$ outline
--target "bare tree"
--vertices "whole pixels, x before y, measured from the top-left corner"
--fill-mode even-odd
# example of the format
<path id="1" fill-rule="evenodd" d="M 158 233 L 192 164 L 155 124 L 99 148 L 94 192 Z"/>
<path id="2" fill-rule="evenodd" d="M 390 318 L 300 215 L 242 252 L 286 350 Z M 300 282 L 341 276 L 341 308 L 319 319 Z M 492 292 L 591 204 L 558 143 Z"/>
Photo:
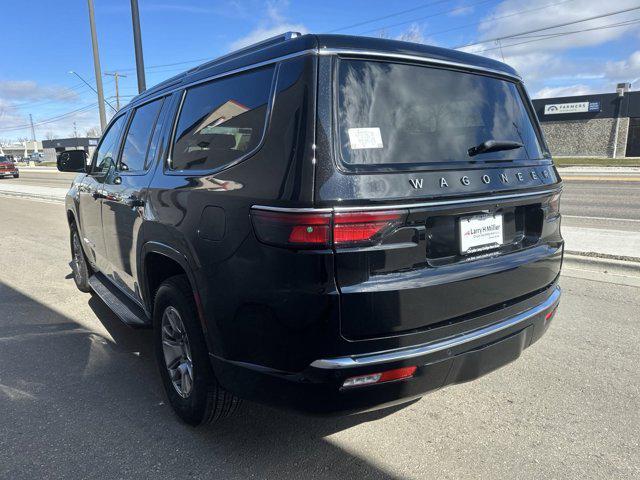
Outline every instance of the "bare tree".
<path id="1" fill-rule="evenodd" d="M 87 129 L 86 129 L 85 133 L 87 137 L 100 137 L 100 129 L 96 126 L 95 126 Z"/>
<path id="2" fill-rule="evenodd" d="M 47 140 L 51 140 L 55 139 L 55 134 L 53 132 L 49 131 L 48 130 L 45 134 L 45 139 Z"/>
<path id="3" fill-rule="evenodd" d="M 422 30 L 419 25 L 415 24 L 411 24 L 409 28 L 398 37 L 399 40 L 408 42 L 417 43 L 425 43 L 425 39 Z"/>

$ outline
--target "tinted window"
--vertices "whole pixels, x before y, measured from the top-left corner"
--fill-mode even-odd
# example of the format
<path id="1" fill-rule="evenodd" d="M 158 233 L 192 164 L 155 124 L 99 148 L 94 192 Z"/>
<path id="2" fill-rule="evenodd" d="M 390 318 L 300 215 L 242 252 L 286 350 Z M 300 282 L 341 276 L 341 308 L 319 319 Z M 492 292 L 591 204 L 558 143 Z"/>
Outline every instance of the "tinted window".
<path id="1" fill-rule="evenodd" d="M 145 161 L 155 123 L 162 105 L 162 99 L 159 99 L 142 106 L 136 109 L 126 137 L 118 170 L 135 172 L 144 170 Z"/>
<path id="2" fill-rule="evenodd" d="M 543 156 L 537 137 L 519 91 L 514 83 L 496 78 L 450 70 L 395 63 L 349 60 L 342 60 L 339 65 L 338 106 L 339 134 L 343 161 L 352 164 L 413 164 L 447 162 L 498 160 L 502 161 L 536 159 Z M 483 153 L 472 157 L 468 156 L 468 149 L 488 140 L 511 141 L 522 143 L 524 148 Z"/>
<path id="3" fill-rule="evenodd" d="M 188 89 L 183 104 L 178 123 L 172 157 L 172 168 L 176 170 L 208 170 L 223 166 L 241 157 L 256 148 L 261 139 L 265 125 L 267 108 L 273 75 L 273 66 L 214 81 Z"/>
<path id="4" fill-rule="evenodd" d="M 122 115 L 116 120 L 115 120 L 102 138 L 102 141 L 95 153 L 95 161 L 92 173 L 99 175 L 108 175 L 113 167 L 114 168 L 118 150 L 120 136 L 124 127 L 126 115 Z"/>
<path id="5" fill-rule="evenodd" d="M 167 117 L 166 108 L 170 102 L 167 100 L 166 104 L 163 102 L 164 107 L 159 111 L 154 130 L 153 135 L 150 142 L 146 158 L 144 170 L 148 169 L 155 159 L 157 158 L 156 155 L 162 155 L 162 148 L 160 148 L 161 136 Z"/>

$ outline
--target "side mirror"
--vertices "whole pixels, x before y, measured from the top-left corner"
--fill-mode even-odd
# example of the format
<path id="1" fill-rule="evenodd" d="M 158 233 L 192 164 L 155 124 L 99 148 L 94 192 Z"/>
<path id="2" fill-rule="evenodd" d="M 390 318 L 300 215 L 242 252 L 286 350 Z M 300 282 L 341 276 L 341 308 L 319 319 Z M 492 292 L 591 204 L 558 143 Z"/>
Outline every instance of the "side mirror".
<path id="1" fill-rule="evenodd" d="M 87 155 L 84 150 L 70 150 L 60 153 L 57 159 L 57 170 L 64 172 L 73 172 L 82 173 L 86 171 Z"/>

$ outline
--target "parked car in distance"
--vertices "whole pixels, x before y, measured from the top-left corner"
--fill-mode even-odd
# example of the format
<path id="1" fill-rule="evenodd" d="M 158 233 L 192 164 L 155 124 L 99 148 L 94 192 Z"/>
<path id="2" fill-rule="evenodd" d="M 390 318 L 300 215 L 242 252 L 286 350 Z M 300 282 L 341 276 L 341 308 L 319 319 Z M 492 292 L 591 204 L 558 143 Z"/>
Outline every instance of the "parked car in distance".
<path id="1" fill-rule="evenodd" d="M 9 159 L 4 155 L 0 155 L 0 179 L 9 176 L 15 178 L 19 178 L 19 170 L 13 161 Z"/>
<path id="2" fill-rule="evenodd" d="M 563 256 L 559 204 L 562 186 L 520 76 L 504 63 L 462 52 L 390 40 L 331 35 L 302 35 L 290 33 L 256 44 L 199 66 L 145 91 L 112 118 L 88 166 L 80 154 L 59 163 L 61 170 L 78 172 L 66 198 L 74 281 L 82 292 L 95 291 L 128 326 L 153 328 L 155 352 L 168 401 L 180 418 L 194 426 L 233 414 L 242 398 L 312 413 L 351 413 L 406 402 L 446 385 L 472 380 L 512 361 L 546 332 L 561 298 L 558 280 Z"/>

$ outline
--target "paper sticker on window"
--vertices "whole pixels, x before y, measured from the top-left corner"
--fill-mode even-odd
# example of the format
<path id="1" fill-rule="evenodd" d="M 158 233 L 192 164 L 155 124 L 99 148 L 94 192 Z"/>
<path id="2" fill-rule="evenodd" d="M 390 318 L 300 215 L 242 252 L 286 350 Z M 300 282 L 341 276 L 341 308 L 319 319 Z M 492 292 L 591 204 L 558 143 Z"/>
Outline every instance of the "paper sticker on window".
<path id="1" fill-rule="evenodd" d="M 377 126 L 373 128 L 349 128 L 348 131 L 350 147 L 352 149 L 358 149 L 383 148 L 383 144 L 380 130 Z"/>

